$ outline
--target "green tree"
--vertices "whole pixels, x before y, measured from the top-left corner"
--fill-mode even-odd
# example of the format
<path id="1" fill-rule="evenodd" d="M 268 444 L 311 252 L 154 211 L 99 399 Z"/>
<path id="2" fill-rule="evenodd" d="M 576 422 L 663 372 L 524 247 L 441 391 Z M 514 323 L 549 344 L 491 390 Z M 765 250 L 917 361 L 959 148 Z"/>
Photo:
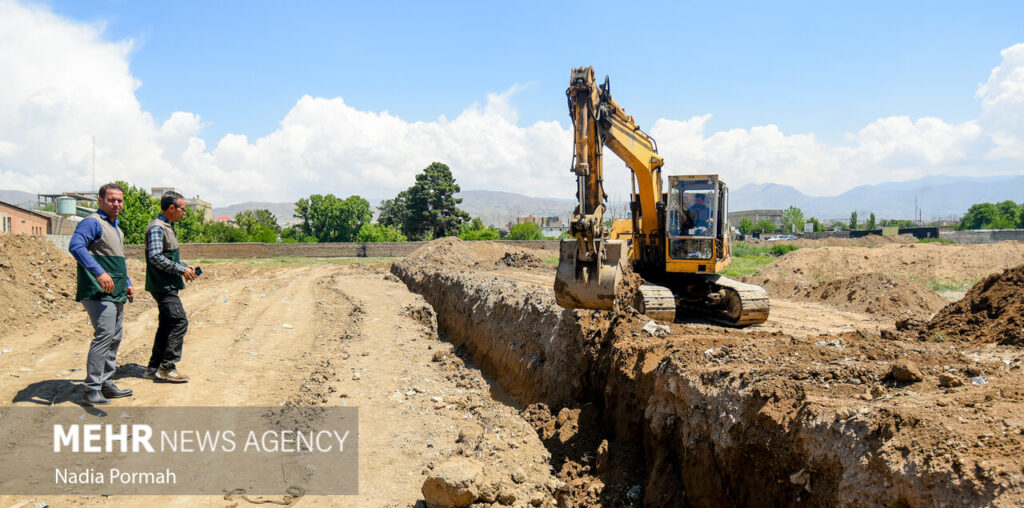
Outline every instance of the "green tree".
<path id="1" fill-rule="evenodd" d="M 179 242 L 184 243 L 207 243 L 220 240 L 213 240 L 206 230 L 212 225 L 218 223 L 206 221 L 203 213 L 189 208 L 188 211 L 182 219 L 176 222 L 174 226 Z"/>
<path id="2" fill-rule="evenodd" d="M 761 220 L 755 224 L 754 228 L 754 232 L 767 233 L 774 233 L 777 229 L 777 225 L 769 220 Z"/>
<path id="3" fill-rule="evenodd" d="M 124 190 L 124 206 L 118 218 L 120 227 L 125 235 L 125 244 L 142 244 L 145 240 L 145 227 L 159 212 L 159 200 L 152 198 L 149 193 L 142 188 L 131 185 L 124 181 L 117 182 Z"/>
<path id="4" fill-rule="evenodd" d="M 866 227 L 867 230 L 875 230 L 876 228 L 876 216 L 874 212 L 871 212 L 868 219 Z"/>
<path id="5" fill-rule="evenodd" d="M 998 209 L 1002 221 L 999 221 L 998 227 L 993 227 L 993 229 L 1013 229 L 1018 223 L 1023 212 L 1015 202 L 1008 200 L 996 204 L 996 208 Z"/>
<path id="6" fill-rule="evenodd" d="M 283 243 L 316 243 L 316 238 L 310 235 L 305 234 L 302 230 L 302 228 L 297 225 L 296 226 L 283 228 L 280 234 Z"/>
<path id="7" fill-rule="evenodd" d="M 461 227 L 459 235 L 460 239 L 468 241 L 483 240 L 498 240 L 499 236 L 498 231 L 493 227 L 487 227 L 478 216 L 468 223 L 464 223 Z"/>
<path id="8" fill-rule="evenodd" d="M 794 206 L 791 206 L 783 211 L 781 223 L 782 230 L 787 233 L 792 232 L 803 232 L 804 216 L 802 210 Z"/>
<path id="9" fill-rule="evenodd" d="M 434 162 L 417 175 L 415 183 L 392 199 L 383 201 L 379 207 L 380 214 L 378 223 L 397 227 L 411 240 L 426 240 L 459 234 L 462 224 L 469 220 L 469 214 L 457 207 L 462 200 L 453 196 L 461 190 L 455 180 L 448 166 L 442 163 Z"/>
<path id="10" fill-rule="evenodd" d="M 281 227 L 278 225 L 277 220 L 273 213 L 266 209 L 257 209 L 253 210 L 244 210 L 237 213 L 234 219 L 237 226 L 251 235 L 256 226 L 262 226 L 270 229 L 277 233 L 281 231 Z"/>
<path id="11" fill-rule="evenodd" d="M 912 228 L 917 226 L 915 222 L 911 220 L 905 219 L 883 219 L 880 224 L 884 227 Z"/>
<path id="12" fill-rule="evenodd" d="M 360 229 L 356 236 L 355 241 L 360 242 L 404 242 L 408 240 L 399 230 L 391 226 L 375 224 L 364 224 Z"/>
<path id="13" fill-rule="evenodd" d="M 353 241 L 362 225 L 370 223 L 372 215 L 368 201 L 358 196 L 354 195 L 342 200 L 331 194 L 325 195 L 314 194 L 307 198 L 300 199 L 296 204 L 296 217 L 302 219 L 302 223 L 298 225 L 304 236 L 311 236 L 320 242 L 346 242 Z"/>
<path id="14" fill-rule="evenodd" d="M 539 240 L 543 239 L 542 231 L 539 225 L 532 222 L 525 222 L 511 227 L 507 238 L 510 240 Z"/>
<path id="15" fill-rule="evenodd" d="M 850 230 L 856 230 L 858 227 L 858 216 L 857 211 L 852 211 L 850 216 L 849 227 Z"/>
<path id="16" fill-rule="evenodd" d="M 738 229 L 742 234 L 747 235 L 751 234 L 754 230 L 755 226 L 752 220 L 748 217 L 744 217 L 739 221 Z"/>
<path id="17" fill-rule="evenodd" d="M 408 191 L 401 191 L 394 199 L 382 201 L 378 207 L 379 213 L 378 220 L 378 224 L 389 226 L 402 230 L 409 218 L 408 199 Z"/>
<path id="18" fill-rule="evenodd" d="M 968 211 L 961 220 L 956 229 L 965 230 L 984 229 L 986 225 L 991 224 L 1000 217 L 999 209 L 993 203 L 979 203 L 971 206 Z"/>
<path id="19" fill-rule="evenodd" d="M 820 221 L 816 217 L 811 217 L 806 221 L 813 224 L 813 232 L 826 232 L 826 226 Z"/>

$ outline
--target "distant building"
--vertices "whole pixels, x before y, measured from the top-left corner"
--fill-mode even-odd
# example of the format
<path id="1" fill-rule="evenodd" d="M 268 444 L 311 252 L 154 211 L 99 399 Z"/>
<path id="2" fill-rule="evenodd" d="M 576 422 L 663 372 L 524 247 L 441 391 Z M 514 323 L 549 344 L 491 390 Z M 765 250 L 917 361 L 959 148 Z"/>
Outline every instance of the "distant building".
<path id="1" fill-rule="evenodd" d="M 11 222 L 9 216 L 4 212 L 0 212 L 0 233 L 10 233 Z"/>
<path id="2" fill-rule="evenodd" d="M 738 227 L 741 221 L 746 218 L 755 224 L 761 221 L 767 220 L 778 226 L 782 223 L 783 210 L 765 209 L 756 210 L 736 211 L 728 213 L 729 224 L 734 227 Z"/>
<path id="3" fill-rule="evenodd" d="M 229 216 L 221 216 L 219 217 L 213 217 L 209 220 L 213 222 L 218 222 L 230 225 L 234 225 L 235 221 Z"/>
<path id="4" fill-rule="evenodd" d="M 43 236 L 50 233 L 50 219 L 46 216 L 36 212 L 24 209 L 8 203 L 0 201 L 0 212 L 5 215 L 4 220 L 6 224 L 3 229 L 6 233 Z"/>
<path id="5" fill-rule="evenodd" d="M 190 213 L 202 213 L 204 220 L 209 221 L 213 220 L 212 211 L 212 204 L 199 198 L 199 195 L 192 198 L 186 198 L 186 205 L 191 209 Z M 182 195 L 185 195 L 181 190 L 175 187 L 151 187 L 151 196 L 159 200 L 167 191 L 172 191 Z"/>
<path id="6" fill-rule="evenodd" d="M 542 235 L 546 237 L 557 237 L 568 228 L 561 220 L 559 216 L 555 216 L 537 217 L 529 215 L 524 217 L 517 217 L 515 223 L 509 223 L 509 230 L 512 226 L 529 222 L 536 224 L 541 228 Z"/>

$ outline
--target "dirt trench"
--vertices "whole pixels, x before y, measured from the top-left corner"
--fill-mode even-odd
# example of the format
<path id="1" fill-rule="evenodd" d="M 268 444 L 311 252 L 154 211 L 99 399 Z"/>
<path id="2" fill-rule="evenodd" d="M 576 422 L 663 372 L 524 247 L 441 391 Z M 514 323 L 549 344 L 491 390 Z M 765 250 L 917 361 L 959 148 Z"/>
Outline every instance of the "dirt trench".
<path id="1" fill-rule="evenodd" d="M 1006 383 L 954 391 L 942 389 L 934 380 L 941 372 L 967 372 L 970 360 L 954 348 L 910 346 L 850 332 L 802 339 L 779 332 L 735 331 L 693 323 L 673 324 L 668 333 L 644 327 L 649 321 L 639 314 L 566 310 L 556 305 L 549 285 L 552 268 L 534 268 L 529 274 L 504 268 L 490 246 L 474 250 L 455 240 L 436 241 L 393 265 L 391 271 L 435 308 L 440 331 L 527 409 L 523 412 L 552 452 L 552 467 L 571 488 L 570 498 L 580 506 L 661 506 L 792 505 L 921 506 L 1014 505 L 1021 502 L 1020 459 L 1010 456 L 1021 449 L 1021 426 L 1004 418 L 1002 432 L 978 434 L 983 429 L 998 427 L 993 414 L 1012 414 L 1020 408 L 1020 356 L 984 365 Z M 925 371 L 917 385 L 893 378 L 893 365 L 901 361 L 915 362 Z M 946 407 L 952 402 L 972 409 L 961 411 Z"/>

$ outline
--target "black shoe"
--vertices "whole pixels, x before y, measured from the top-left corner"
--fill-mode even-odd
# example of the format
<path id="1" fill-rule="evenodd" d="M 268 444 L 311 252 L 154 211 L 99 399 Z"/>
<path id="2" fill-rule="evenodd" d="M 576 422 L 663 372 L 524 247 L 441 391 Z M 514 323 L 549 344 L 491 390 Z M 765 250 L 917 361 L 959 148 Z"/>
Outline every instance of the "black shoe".
<path id="1" fill-rule="evenodd" d="M 101 392 L 97 391 L 86 391 L 83 395 L 82 402 L 86 405 L 98 405 L 109 404 L 110 402 Z"/>
<path id="2" fill-rule="evenodd" d="M 133 390 L 129 389 L 120 389 L 112 384 L 102 388 L 102 395 L 107 398 L 119 398 L 131 396 L 133 394 Z"/>

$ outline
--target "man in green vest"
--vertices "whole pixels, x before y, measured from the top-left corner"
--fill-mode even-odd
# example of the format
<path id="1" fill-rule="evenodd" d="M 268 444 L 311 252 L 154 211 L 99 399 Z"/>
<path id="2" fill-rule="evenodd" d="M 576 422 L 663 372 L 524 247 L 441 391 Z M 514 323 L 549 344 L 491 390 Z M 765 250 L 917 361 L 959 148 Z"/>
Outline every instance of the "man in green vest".
<path id="1" fill-rule="evenodd" d="M 181 360 L 183 340 L 188 328 L 188 320 L 177 291 L 185 289 L 185 281 L 193 281 L 196 277 L 195 269 L 181 262 L 178 242 L 173 223 L 183 218 L 186 213 L 186 205 L 183 195 L 173 191 L 169 191 L 161 197 L 161 213 L 146 226 L 146 289 L 156 301 L 158 306 L 158 326 L 145 378 L 176 383 L 186 383 L 190 378 L 176 370 L 176 364 Z"/>
<path id="2" fill-rule="evenodd" d="M 116 388 L 111 379 L 116 369 L 116 358 L 122 335 L 122 326 L 125 300 L 134 298 L 135 290 L 127 274 L 123 233 L 120 229 L 118 217 L 123 207 L 123 188 L 114 182 L 102 186 L 98 192 L 98 210 L 81 221 L 76 228 L 70 241 L 69 250 L 77 262 L 77 286 L 76 301 L 80 301 L 88 314 L 94 330 L 94 336 L 88 352 L 83 403 L 87 405 L 108 404 L 108 399 L 131 396 L 133 390 Z"/>

